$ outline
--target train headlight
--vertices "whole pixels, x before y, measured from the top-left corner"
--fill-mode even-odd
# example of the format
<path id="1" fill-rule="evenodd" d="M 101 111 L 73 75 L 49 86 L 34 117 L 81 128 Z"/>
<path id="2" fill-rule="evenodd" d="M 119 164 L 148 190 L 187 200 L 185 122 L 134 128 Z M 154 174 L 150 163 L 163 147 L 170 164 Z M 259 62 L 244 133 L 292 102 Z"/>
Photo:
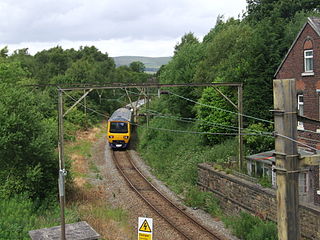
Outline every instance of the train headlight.
<path id="1" fill-rule="evenodd" d="M 109 138 L 114 138 L 114 136 L 110 135 L 109 134 Z"/>
<path id="2" fill-rule="evenodd" d="M 124 139 L 128 139 L 130 137 L 128 136 L 124 136 Z"/>

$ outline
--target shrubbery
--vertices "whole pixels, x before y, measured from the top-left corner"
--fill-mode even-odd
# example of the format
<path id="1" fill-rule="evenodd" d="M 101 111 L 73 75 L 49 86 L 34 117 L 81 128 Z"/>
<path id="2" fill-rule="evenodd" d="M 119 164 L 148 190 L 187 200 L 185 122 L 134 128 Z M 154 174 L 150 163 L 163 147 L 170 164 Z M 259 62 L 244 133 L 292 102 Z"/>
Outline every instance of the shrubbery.
<path id="1" fill-rule="evenodd" d="M 0 239 L 31 239 L 28 236 L 28 231 L 32 229 L 36 221 L 36 217 L 34 213 L 33 204 L 27 197 L 23 196 L 16 196 L 9 199 L 0 199 Z"/>
<path id="2" fill-rule="evenodd" d="M 227 227 L 231 228 L 233 234 L 240 238 L 240 239 L 249 240 L 277 240 L 277 228 L 276 224 L 268 221 L 266 222 L 263 221 L 257 217 L 255 217 L 247 213 L 241 212 L 239 216 L 237 217 L 233 217 L 225 218 L 224 221 L 226 223 Z"/>

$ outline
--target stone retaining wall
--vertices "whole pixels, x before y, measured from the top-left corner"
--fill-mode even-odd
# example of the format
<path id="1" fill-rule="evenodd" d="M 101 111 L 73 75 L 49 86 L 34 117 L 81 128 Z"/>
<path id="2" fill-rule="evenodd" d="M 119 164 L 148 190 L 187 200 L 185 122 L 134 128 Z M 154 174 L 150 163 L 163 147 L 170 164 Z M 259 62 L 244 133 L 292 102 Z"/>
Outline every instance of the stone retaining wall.
<path id="1" fill-rule="evenodd" d="M 277 216 L 276 192 L 272 189 L 262 187 L 258 184 L 253 183 L 230 174 L 228 174 L 215 170 L 208 164 L 205 163 L 198 166 L 198 184 L 201 189 L 205 191 L 211 191 L 220 201 L 221 206 L 227 215 L 234 215 L 242 211 L 249 212 L 264 219 L 270 220 L 276 222 Z M 300 203 L 300 213 L 301 233 L 304 239 L 320 240 L 320 207 L 317 206 Z"/>

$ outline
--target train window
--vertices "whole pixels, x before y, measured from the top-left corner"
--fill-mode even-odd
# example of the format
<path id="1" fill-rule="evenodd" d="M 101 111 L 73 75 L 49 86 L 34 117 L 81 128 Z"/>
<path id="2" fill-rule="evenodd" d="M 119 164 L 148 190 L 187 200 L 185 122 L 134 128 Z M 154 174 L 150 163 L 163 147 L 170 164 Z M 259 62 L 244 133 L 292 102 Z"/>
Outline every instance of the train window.
<path id="1" fill-rule="evenodd" d="M 110 122 L 110 132 L 113 133 L 128 133 L 128 124 L 124 122 Z"/>

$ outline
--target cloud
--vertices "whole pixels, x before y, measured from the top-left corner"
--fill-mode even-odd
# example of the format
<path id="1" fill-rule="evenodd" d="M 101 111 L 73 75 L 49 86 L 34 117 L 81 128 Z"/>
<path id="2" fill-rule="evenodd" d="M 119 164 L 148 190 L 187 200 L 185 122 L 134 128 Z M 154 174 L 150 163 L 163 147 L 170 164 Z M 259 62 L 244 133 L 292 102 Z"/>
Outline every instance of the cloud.
<path id="1" fill-rule="evenodd" d="M 207 31 L 209 26 L 213 27 L 218 13 L 224 13 L 224 8 L 223 1 L 212 1 L 200 0 L 196 1 L 186 0 L 177 0 L 173 1 L 165 0 L 152 1 L 148 0 L 121 0 L 113 1 L 109 0 L 105 1 L 99 0 L 82 1 L 68 0 L 47 0 L 39 1 L 33 0 L 25 1 L 17 0 L 15 1 L 3 0 L 0 6 L 0 12 L 5 14 L 0 15 L 0 34 L 2 41 L 9 43 L 16 43 L 26 41 L 57 41 L 65 39 L 70 40 L 78 40 L 83 41 L 131 37 L 135 39 L 142 38 L 155 39 L 163 36 L 172 37 L 177 37 L 189 31 L 195 31 L 203 34 Z"/>
<path id="2" fill-rule="evenodd" d="M 227 17 L 238 15 L 245 8 L 246 0 L 174 0 L 160 0 L 154 1 L 144 0 L 30 0 L 0 0 L 0 37 L 2 45 L 17 46 L 31 43 L 35 46 L 72 42 L 74 46 L 78 46 L 80 42 L 100 43 L 104 41 L 114 42 L 114 47 L 120 43 L 132 46 L 131 42 L 138 44 L 148 42 L 151 47 L 153 43 L 167 42 L 171 44 L 186 33 L 191 32 L 200 37 L 206 34 L 215 24 L 218 15 L 223 13 Z"/>
<path id="3" fill-rule="evenodd" d="M 172 56 L 173 54 L 174 46 L 179 42 L 179 38 L 175 39 L 157 40 L 152 41 L 144 40 L 136 40 L 129 38 L 123 38 L 121 39 L 100 40 L 96 41 L 74 41 L 64 40 L 56 42 L 24 42 L 16 44 L 9 44 L 9 53 L 12 53 L 14 50 L 19 49 L 28 48 L 29 54 L 33 55 L 40 51 L 44 49 L 49 49 L 57 46 L 61 46 L 65 49 L 71 49 L 69 48 L 79 49 L 80 46 L 94 46 L 104 53 L 108 53 L 108 55 L 112 57 L 119 56 L 142 56 L 157 57 Z M 5 44 L 0 44 L 0 49 L 6 46 Z"/>

